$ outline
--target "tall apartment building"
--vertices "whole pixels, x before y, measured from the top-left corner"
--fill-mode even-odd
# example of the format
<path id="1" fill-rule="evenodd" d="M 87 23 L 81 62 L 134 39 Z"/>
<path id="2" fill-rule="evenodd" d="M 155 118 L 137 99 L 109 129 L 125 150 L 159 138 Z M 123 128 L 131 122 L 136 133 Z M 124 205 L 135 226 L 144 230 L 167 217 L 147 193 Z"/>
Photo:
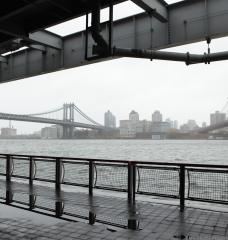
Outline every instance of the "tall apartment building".
<path id="1" fill-rule="evenodd" d="M 135 138 L 137 133 L 137 132 L 141 131 L 142 127 L 142 125 L 140 121 L 139 120 L 139 115 L 136 111 L 132 110 L 129 115 L 129 120 L 120 120 L 120 136 L 123 138 Z"/>
<path id="2" fill-rule="evenodd" d="M 162 122 L 162 113 L 161 115 L 160 111 L 156 110 L 152 115 L 152 122 Z"/>
<path id="3" fill-rule="evenodd" d="M 116 118 L 110 111 L 109 109 L 106 113 L 105 111 L 104 118 L 104 123 L 105 127 L 112 128 L 116 128 Z"/>
<path id="4" fill-rule="evenodd" d="M 222 113 L 218 111 L 214 112 L 216 113 L 211 113 L 210 116 L 210 125 L 212 125 L 223 122 L 226 120 L 226 114 L 224 113 Z"/>
<path id="5" fill-rule="evenodd" d="M 129 120 L 134 121 L 139 121 L 139 114 L 133 110 L 132 110 L 129 115 Z"/>

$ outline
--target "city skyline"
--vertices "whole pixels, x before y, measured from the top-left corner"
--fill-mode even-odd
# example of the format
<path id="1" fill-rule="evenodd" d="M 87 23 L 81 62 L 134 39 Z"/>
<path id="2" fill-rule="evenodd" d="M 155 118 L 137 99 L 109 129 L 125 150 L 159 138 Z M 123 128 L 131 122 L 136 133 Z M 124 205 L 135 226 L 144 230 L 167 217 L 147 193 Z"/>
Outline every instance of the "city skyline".
<path id="1" fill-rule="evenodd" d="M 153 122 L 166 122 L 174 126 L 176 125 L 175 129 L 179 129 L 183 128 L 184 129 L 186 125 L 192 125 L 192 122 L 194 122 L 193 126 L 194 125 L 200 127 L 204 127 L 211 124 L 215 124 L 227 118 L 227 114 L 217 110 L 213 112 L 208 114 L 209 116 L 209 121 L 207 122 L 198 122 L 192 118 L 189 119 L 185 122 L 181 122 L 180 123 L 178 119 L 171 119 L 170 117 L 166 116 L 164 117 L 163 113 L 158 110 L 153 111 L 150 116 L 151 116 L 149 119 L 141 118 L 139 112 L 134 110 L 129 111 L 127 118 L 123 119 L 119 119 L 116 114 L 115 114 L 109 110 L 107 110 L 103 115 L 103 122 L 101 122 L 101 124 L 107 127 L 111 127 L 111 128 L 116 126 L 118 129 L 120 126 L 120 122 L 123 121 L 129 117 L 130 120 L 144 121 Z M 5 121 L 6 125 L 0 125 L 0 129 L 3 128 L 13 128 L 17 129 L 17 131 L 19 135 L 28 134 L 32 134 L 38 131 L 41 131 L 43 127 L 44 128 L 53 126 L 53 124 L 34 123 L 28 122 L 22 122 L 10 120 L 0 120 L 0 123 Z M 29 132 L 21 132 L 21 129 L 16 126 L 15 123 L 26 124 L 31 125 L 37 125 L 37 129 L 31 129 L 31 131 Z M 216 120 L 212 120 L 212 117 L 215 115 Z"/>
<path id="2" fill-rule="evenodd" d="M 209 114 L 217 110 L 221 111 L 227 98 L 227 62 L 213 63 L 209 65 L 202 64 L 187 66 L 182 63 L 167 62 L 138 59 L 121 58 L 113 60 L 61 71 L 20 80 L 13 82 L 1 84 L 0 89 L 0 112 L 5 112 L 23 114 L 43 111 L 60 105 L 64 102 L 74 102 L 92 118 L 99 122 L 103 123 L 103 113 L 109 109 L 118 117 L 118 121 L 126 118 L 128 113 L 133 109 L 138 110 L 142 119 L 150 119 L 151 111 L 158 109 L 165 114 L 164 118 L 178 119 L 180 124 L 184 123 L 193 118 L 199 123 L 205 122 L 209 123 L 210 119 Z M 206 41 L 202 42 L 169 49 L 171 51 L 202 53 L 207 50 L 207 46 Z M 28 133 L 34 130 L 39 129 L 43 126 L 38 124 L 13 122 L 14 126 L 19 129 L 21 133 Z M 210 45 L 212 53 L 226 49 L 228 38 L 225 38 L 212 40 Z M 52 30 L 64 35 L 66 30 L 70 31 L 75 29 L 75 21 L 73 20 L 63 26 L 57 26 Z M 130 12 L 133 14 L 138 11 L 134 4 L 127 3 L 114 14 L 116 15 Z M 0 126 L 4 127 L 9 124 L 0 120 Z"/>

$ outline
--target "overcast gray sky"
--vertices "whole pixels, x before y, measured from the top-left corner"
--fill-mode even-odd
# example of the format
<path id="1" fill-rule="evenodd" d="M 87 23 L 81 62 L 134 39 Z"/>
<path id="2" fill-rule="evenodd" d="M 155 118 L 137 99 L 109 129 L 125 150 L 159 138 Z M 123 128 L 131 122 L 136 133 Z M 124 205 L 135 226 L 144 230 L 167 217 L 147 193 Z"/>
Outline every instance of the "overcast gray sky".
<path id="1" fill-rule="evenodd" d="M 160 110 L 165 118 L 170 118 L 183 123 L 190 119 L 195 119 L 200 125 L 204 121 L 209 122 L 209 113 L 222 109 L 227 100 L 228 94 L 228 74 L 227 61 L 215 63 L 208 65 L 203 64 L 188 66 L 182 63 L 169 62 L 122 58 L 114 60 L 90 65 L 25 79 L 0 85 L 0 112 L 4 112 L 24 114 L 48 110 L 60 106 L 65 102 L 73 102 L 89 116 L 98 122 L 103 123 L 104 112 L 110 109 L 116 116 L 118 121 L 121 119 L 127 119 L 129 112 L 133 109 L 139 112 L 140 119 L 146 119 L 151 120 L 151 115 L 153 111 Z M 45 125 L 29 123 L 12 122 L 13 126 L 17 128 L 19 133 L 29 133 L 34 130 L 38 130 Z M 204 42 L 171 49 L 186 52 L 188 51 L 202 53 L 206 50 L 206 43 Z M 212 51 L 222 51 L 227 50 L 228 42 L 228 37 L 223 39 L 213 40 L 211 46 Z M 62 35 L 64 35 L 74 31 L 74 20 L 66 25 L 52 28 L 52 30 Z M 123 15 L 127 12 L 131 14 L 141 11 L 132 5 L 124 5 L 115 12 Z M 0 121 L 0 127 L 8 126 L 8 121 Z M 81 23 L 81 19 L 78 25 L 80 29 Z"/>

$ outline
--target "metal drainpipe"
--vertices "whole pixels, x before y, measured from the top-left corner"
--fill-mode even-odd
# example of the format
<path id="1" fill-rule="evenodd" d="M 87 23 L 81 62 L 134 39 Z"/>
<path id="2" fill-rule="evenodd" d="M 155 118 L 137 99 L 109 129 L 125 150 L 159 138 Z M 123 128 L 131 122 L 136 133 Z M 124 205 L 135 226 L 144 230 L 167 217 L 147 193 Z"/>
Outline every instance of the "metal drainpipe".
<path id="1" fill-rule="evenodd" d="M 208 64 L 206 63 L 217 61 L 228 60 L 228 51 L 215 53 L 194 54 L 186 53 L 171 52 L 161 51 L 148 50 L 132 49 L 126 49 L 114 48 L 113 51 L 113 55 L 115 56 L 124 57 L 145 58 L 152 60 L 154 59 L 163 60 L 174 61 L 185 62 L 187 65 L 199 63 L 203 63 Z"/>
<path id="2" fill-rule="evenodd" d="M 92 14 L 91 25 L 91 34 L 93 39 L 96 43 L 97 44 L 93 49 L 93 54 L 96 54 L 104 56 L 108 54 L 108 45 L 107 43 L 101 34 L 100 17 L 100 11 L 101 9 L 100 4 L 100 0 L 93 0 Z"/>

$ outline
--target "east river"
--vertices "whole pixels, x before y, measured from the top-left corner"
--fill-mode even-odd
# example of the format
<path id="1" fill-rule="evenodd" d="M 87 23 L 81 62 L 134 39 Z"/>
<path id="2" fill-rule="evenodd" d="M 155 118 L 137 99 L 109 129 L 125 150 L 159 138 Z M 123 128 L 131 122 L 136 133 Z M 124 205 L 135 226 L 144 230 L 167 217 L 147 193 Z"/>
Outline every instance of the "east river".
<path id="1" fill-rule="evenodd" d="M 75 157 L 96 158 L 100 159 L 127 160 L 148 161 L 179 162 L 221 164 L 228 164 L 228 140 L 151 140 L 2 140 L 0 142 L 0 153 L 28 154 L 35 155 L 54 156 Z"/>

